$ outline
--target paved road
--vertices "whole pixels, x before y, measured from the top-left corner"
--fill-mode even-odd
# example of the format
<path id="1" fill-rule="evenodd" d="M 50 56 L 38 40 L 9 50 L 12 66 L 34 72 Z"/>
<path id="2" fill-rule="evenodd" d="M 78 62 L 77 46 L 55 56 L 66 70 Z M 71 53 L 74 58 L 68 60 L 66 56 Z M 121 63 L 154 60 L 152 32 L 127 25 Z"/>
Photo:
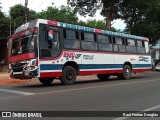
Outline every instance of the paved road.
<path id="1" fill-rule="evenodd" d="M 58 82 L 50 86 L 46 87 L 38 83 L 24 85 L 10 86 L 0 86 L 0 111 L 145 111 L 143 110 L 152 111 L 160 111 L 160 72 L 148 72 L 134 75 L 131 80 L 119 80 L 115 77 L 111 77 L 111 79 L 107 81 L 100 81 L 94 76 L 84 78 L 89 80 L 78 80 L 75 85 L 66 86 L 62 85 Z M 103 118 L 100 119 L 109 120 L 139 120 L 139 118 L 133 118 L 128 117 L 124 118 L 119 117 L 115 117 L 109 118 L 111 117 Z M 65 120 L 80 120 L 85 118 L 63 118 Z M 140 118 L 142 120 L 153 120 L 151 119 L 159 120 L 160 117 L 156 118 Z M 90 118 L 90 117 L 85 120 L 91 119 L 89 120 L 97 120 L 101 118 Z M 61 120 L 62 118 L 55 118 L 54 119 Z M 46 118 L 48 119 L 52 119 L 54 118 Z"/>

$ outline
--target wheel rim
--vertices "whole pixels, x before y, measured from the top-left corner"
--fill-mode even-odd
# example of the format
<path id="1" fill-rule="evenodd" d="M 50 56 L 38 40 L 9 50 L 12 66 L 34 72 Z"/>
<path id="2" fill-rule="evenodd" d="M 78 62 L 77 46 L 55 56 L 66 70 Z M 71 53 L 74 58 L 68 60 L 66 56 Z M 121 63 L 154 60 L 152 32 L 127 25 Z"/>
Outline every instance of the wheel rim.
<path id="1" fill-rule="evenodd" d="M 125 70 L 125 75 L 128 76 L 130 75 L 130 70 L 128 69 Z"/>
<path id="2" fill-rule="evenodd" d="M 73 75 L 72 71 L 67 71 L 66 75 L 66 79 L 70 81 L 73 79 Z"/>

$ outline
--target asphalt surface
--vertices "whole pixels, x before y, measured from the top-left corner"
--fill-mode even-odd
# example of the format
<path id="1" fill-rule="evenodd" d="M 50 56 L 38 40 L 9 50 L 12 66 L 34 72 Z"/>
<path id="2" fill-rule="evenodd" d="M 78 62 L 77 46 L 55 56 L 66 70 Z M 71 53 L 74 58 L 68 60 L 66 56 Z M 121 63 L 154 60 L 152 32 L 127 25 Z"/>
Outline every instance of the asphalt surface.
<path id="1" fill-rule="evenodd" d="M 77 81 L 75 85 L 66 86 L 59 83 L 59 81 L 54 81 L 53 85 L 49 86 L 44 86 L 37 82 L 30 84 L 23 85 L 5 86 L 0 86 L 0 111 L 83 111 L 141 111 L 160 111 L 160 73 L 150 71 L 152 72 L 147 72 L 133 75 L 132 79 L 128 80 L 119 80 L 115 77 L 111 77 L 109 81 L 101 81 L 96 78 L 96 76 L 89 76 L 84 78 L 88 80 L 84 80 L 81 78 Z M 160 112 L 159 113 L 159 117 L 154 118 L 138 117 L 140 118 L 130 117 L 123 118 L 115 115 L 115 117 L 84 117 L 78 116 L 80 117 L 63 117 L 43 118 L 40 119 L 67 120 L 98 120 L 100 119 L 109 120 L 160 120 Z M 72 112 L 73 115 L 77 113 Z"/>

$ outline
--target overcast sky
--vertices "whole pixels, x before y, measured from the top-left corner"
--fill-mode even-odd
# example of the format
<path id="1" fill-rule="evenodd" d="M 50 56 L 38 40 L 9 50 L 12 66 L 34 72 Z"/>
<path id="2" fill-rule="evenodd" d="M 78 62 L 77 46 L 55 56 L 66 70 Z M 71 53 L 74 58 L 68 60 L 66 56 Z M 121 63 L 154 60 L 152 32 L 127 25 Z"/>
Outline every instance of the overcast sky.
<path id="1" fill-rule="evenodd" d="M 38 12 L 39 12 L 46 9 L 48 6 L 52 6 L 52 3 L 54 3 L 53 7 L 54 6 L 58 7 L 62 5 L 67 5 L 67 0 L 28 0 L 28 8 L 29 8 Z M 0 0 L 2 8 L 2 11 L 6 13 L 7 15 L 9 10 L 10 7 L 20 3 L 20 4 L 24 5 L 25 1 L 26 0 Z M 114 27 L 117 29 L 122 29 L 122 31 L 125 27 L 125 23 L 124 25 L 123 21 L 119 20 L 114 21 L 116 22 L 112 22 L 114 23 L 113 26 Z M 100 20 L 104 19 L 101 15 L 100 17 L 100 13 L 97 12 L 96 16 L 95 16 L 92 18 L 87 17 L 87 19 L 95 19 Z M 86 18 L 82 17 L 79 18 L 82 20 L 86 20 Z"/>

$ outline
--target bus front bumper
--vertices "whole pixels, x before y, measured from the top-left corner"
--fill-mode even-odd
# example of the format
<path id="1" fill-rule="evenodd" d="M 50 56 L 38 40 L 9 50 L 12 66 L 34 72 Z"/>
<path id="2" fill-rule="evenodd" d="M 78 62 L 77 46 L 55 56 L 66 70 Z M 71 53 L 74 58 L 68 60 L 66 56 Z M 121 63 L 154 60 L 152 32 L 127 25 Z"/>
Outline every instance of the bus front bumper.
<path id="1" fill-rule="evenodd" d="M 31 72 L 27 70 L 18 72 L 13 72 L 13 71 L 12 69 L 9 73 L 11 78 L 14 79 L 32 79 L 32 73 Z"/>

